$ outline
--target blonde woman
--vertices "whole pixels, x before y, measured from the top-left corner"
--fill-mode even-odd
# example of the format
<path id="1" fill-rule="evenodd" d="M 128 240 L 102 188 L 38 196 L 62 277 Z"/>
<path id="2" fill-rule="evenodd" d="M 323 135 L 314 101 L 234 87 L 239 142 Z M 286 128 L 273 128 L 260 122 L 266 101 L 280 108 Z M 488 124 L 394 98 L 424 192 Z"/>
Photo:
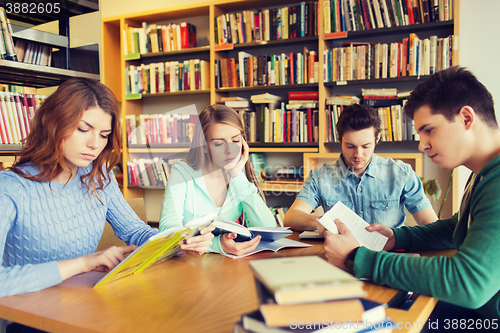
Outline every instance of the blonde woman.
<path id="1" fill-rule="evenodd" d="M 220 218 L 236 222 L 242 214 L 248 226 L 277 226 L 273 215 L 267 206 L 258 182 L 249 162 L 249 148 L 245 140 L 245 133 L 243 124 L 238 114 L 232 108 L 222 105 L 213 105 L 207 107 L 200 113 L 190 150 L 186 159 L 174 165 L 169 178 L 163 201 L 160 222 L 160 231 L 172 226 L 181 224 L 210 213 L 220 214 Z M 236 234 L 230 233 L 215 237 L 208 252 L 226 253 L 240 255 L 253 251 L 260 242 L 260 236 L 245 242 L 235 242 Z"/>

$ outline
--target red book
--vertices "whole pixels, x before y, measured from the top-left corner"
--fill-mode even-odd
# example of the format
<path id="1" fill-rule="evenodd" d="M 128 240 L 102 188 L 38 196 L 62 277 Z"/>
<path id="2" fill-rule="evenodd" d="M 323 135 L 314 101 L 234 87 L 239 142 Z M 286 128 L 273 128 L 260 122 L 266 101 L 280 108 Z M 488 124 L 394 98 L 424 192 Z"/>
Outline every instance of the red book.
<path id="1" fill-rule="evenodd" d="M 191 24 L 186 22 L 182 22 L 181 24 L 180 22 L 181 36 L 181 49 L 185 49 L 189 48 L 196 47 L 196 28 L 195 26 Z"/>
<path id="2" fill-rule="evenodd" d="M 409 24 L 415 24 L 413 9 L 412 0 L 406 0 L 407 4 L 408 14 Z"/>
<path id="3" fill-rule="evenodd" d="M 288 123 L 287 130 L 287 142 L 292 142 L 291 133 L 291 126 L 295 126 L 297 124 L 292 124 L 291 119 L 291 115 L 292 111 L 287 111 L 287 125 Z"/>
<path id="4" fill-rule="evenodd" d="M 319 98 L 319 92 L 317 91 L 292 91 L 288 93 L 288 99 L 291 100 L 308 100 L 306 99 L 318 100 Z"/>
<path id="5" fill-rule="evenodd" d="M 397 95 L 367 95 L 363 96 L 363 99 L 393 99 L 397 99 Z"/>
<path id="6" fill-rule="evenodd" d="M 238 74 L 236 68 L 236 63 L 234 58 L 230 58 L 230 67 L 231 83 L 230 87 L 238 87 Z"/>
<path id="7" fill-rule="evenodd" d="M 308 141 L 306 142 L 313 142 L 313 123 L 312 114 L 312 110 L 311 108 L 307 108 L 307 125 Z"/>
<path id="8" fill-rule="evenodd" d="M 0 143 L 4 144 L 9 143 L 7 137 L 7 131 L 5 122 L 9 120 L 3 118 L 4 111 L 3 113 L 3 108 L 0 102 Z"/>
<path id="9" fill-rule="evenodd" d="M 401 71 L 401 76 L 407 76 L 408 56 L 408 44 L 409 38 L 407 37 L 402 39 L 402 48 Z"/>
<path id="10" fill-rule="evenodd" d="M 291 51 L 289 59 L 290 75 L 290 84 L 295 84 L 295 64 L 296 66 L 294 59 L 294 53 L 292 52 Z"/>

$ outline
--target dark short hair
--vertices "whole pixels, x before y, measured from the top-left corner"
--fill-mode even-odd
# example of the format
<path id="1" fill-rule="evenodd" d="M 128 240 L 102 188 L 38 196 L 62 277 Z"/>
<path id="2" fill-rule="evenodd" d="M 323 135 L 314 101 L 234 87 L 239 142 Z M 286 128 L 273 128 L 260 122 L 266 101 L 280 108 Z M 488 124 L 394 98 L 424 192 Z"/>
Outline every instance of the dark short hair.
<path id="1" fill-rule="evenodd" d="M 345 132 L 352 131 L 357 131 L 373 127 L 374 129 L 375 138 L 377 138 L 380 132 L 381 121 L 376 110 L 372 107 L 368 105 L 361 104 L 353 104 L 344 108 L 340 115 L 336 126 L 338 135 L 341 142 L 343 136 Z"/>
<path id="2" fill-rule="evenodd" d="M 404 109 L 407 116 L 413 119 L 415 111 L 425 105 L 428 106 L 433 114 L 442 114 L 449 121 L 453 121 L 455 117 L 464 106 L 468 106 L 472 107 L 482 120 L 486 122 L 491 128 L 498 128 L 494 109 L 494 105 L 492 96 L 485 86 L 469 71 L 463 67 L 454 66 L 437 73 L 433 75 L 425 82 L 417 86 L 409 97 Z"/>

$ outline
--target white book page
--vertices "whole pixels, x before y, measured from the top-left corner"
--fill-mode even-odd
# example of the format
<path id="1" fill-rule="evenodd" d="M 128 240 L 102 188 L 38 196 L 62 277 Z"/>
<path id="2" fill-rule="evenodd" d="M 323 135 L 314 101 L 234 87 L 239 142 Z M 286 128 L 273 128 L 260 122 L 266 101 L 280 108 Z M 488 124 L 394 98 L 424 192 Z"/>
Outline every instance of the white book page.
<path id="1" fill-rule="evenodd" d="M 344 223 L 356 239 L 360 245 L 375 251 L 381 251 L 389 238 L 377 232 L 370 232 L 365 229 L 369 224 L 341 202 L 339 201 L 318 220 L 326 229 L 333 233 L 337 234 L 339 233 L 336 225 L 334 221 L 338 218 L 342 222 Z"/>

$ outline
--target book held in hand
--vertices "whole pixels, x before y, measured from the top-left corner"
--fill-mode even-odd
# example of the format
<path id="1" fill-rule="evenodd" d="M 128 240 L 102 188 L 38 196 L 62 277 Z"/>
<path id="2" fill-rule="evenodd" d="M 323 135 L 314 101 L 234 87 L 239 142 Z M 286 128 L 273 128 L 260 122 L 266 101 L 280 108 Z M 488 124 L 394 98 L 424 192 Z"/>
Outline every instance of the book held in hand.
<path id="1" fill-rule="evenodd" d="M 292 257 L 265 259 L 251 261 L 249 265 L 257 280 L 265 286 L 274 296 L 275 301 L 280 305 L 298 304 L 359 297 L 364 296 L 363 283 L 345 271 L 330 264 L 324 260 L 316 256 L 304 256 L 300 257 Z"/>
<path id="2" fill-rule="evenodd" d="M 259 235 L 262 237 L 260 241 L 275 241 L 281 239 L 294 233 L 287 227 L 246 227 L 235 222 L 228 221 L 220 219 L 216 219 L 213 224 L 216 228 L 212 233 L 216 236 L 225 233 L 229 233 L 234 232 L 238 234 L 238 237 L 234 240 L 239 242 L 246 241 L 250 240 Z"/>
<path id="3" fill-rule="evenodd" d="M 346 225 L 349 230 L 353 235 L 361 246 L 365 246 L 369 249 L 376 251 L 381 251 L 387 242 L 388 238 L 378 232 L 370 232 L 365 229 L 369 224 L 354 212 L 341 202 L 339 201 L 318 220 L 327 230 L 338 235 L 339 232 L 334 221 L 338 218 L 342 222 Z"/>
<path id="4" fill-rule="evenodd" d="M 124 277 L 130 275 L 139 273 L 145 270 L 158 261 L 169 259 L 181 250 L 180 247 L 187 240 L 199 234 L 201 230 L 209 226 L 217 216 L 216 214 L 210 214 L 198 219 L 193 220 L 182 226 L 173 227 L 163 231 L 152 237 L 126 257 L 122 262 L 104 276 L 101 280 L 97 282 L 94 288 Z"/>

